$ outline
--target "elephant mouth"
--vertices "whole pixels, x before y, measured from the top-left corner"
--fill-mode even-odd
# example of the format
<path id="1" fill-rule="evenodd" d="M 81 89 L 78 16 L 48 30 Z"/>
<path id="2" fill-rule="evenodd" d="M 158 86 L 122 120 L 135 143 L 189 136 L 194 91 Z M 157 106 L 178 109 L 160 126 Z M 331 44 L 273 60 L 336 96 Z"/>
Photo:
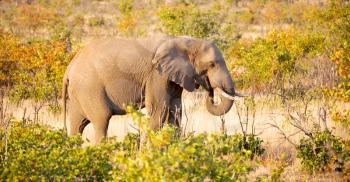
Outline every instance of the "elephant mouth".
<path id="1" fill-rule="evenodd" d="M 200 85 L 201 84 L 195 83 L 195 88 L 198 89 L 199 89 Z"/>
<path id="2" fill-rule="evenodd" d="M 219 95 L 230 100 L 234 100 L 234 97 L 245 97 L 249 96 L 246 94 L 242 94 L 234 91 L 234 93 L 232 93 L 228 92 L 223 89 L 219 87 L 217 87 L 213 88 L 210 83 L 209 78 L 205 76 L 204 76 L 197 78 L 195 84 L 196 89 L 197 89 L 201 86 L 207 91 L 209 96 L 212 97 L 214 96 L 214 90 Z"/>
<path id="3" fill-rule="evenodd" d="M 214 96 L 214 91 L 219 95 L 221 95 L 226 98 L 230 100 L 234 100 L 234 97 L 237 96 L 235 93 L 231 94 L 228 92 L 223 90 L 222 88 L 218 87 L 214 88 L 212 87 L 208 78 L 207 76 L 204 80 L 204 82 L 203 87 L 209 92 L 209 96 L 212 97 Z"/>
<path id="4" fill-rule="evenodd" d="M 236 94 L 230 94 L 218 87 L 216 88 L 212 88 L 208 90 L 208 95 L 212 100 L 214 96 L 214 92 L 218 94 L 218 96 L 223 96 L 223 98 L 227 98 L 227 99 L 235 101 L 233 100 L 235 100 L 235 96 L 240 96 L 235 93 Z"/>
<path id="5" fill-rule="evenodd" d="M 201 86 L 207 91 L 209 92 L 212 88 L 210 83 L 208 77 L 207 77 L 203 75 L 199 76 L 198 75 L 195 79 L 195 88 L 197 89 Z"/>
<path id="6" fill-rule="evenodd" d="M 209 92 L 213 90 L 211 89 L 213 89 L 211 85 L 208 77 L 205 77 L 203 80 L 203 84 L 202 85 L 205 90 Z"/>

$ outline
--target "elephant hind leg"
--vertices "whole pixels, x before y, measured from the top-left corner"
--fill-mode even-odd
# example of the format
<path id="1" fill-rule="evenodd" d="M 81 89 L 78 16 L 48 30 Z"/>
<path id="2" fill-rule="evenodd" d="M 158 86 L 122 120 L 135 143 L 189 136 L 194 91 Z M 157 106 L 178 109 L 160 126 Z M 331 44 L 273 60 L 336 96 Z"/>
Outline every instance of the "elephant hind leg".
<path id="1" fill-rule="evenodd" d="M 112 116 L 112 110 L 106 101 L 106 95 L 103 93 L 99 94 L 98 93 L 95 97 L 91 97 L 90 100 L 82 100 L 81 103 L 84 102 L 83 108 L 82 108 L 87 115 L 87 120 L 83 125 L 91 121 L 91 123 L 94 129 L 94 135 L 95 133 L 94 142 L 95 144 L 99 144 L 102 140 L 102 139 L 107 137 L 107 133 L 109 121 Z"/>
<path id="2" fill-rule="evenodd" d="M 87 124 L 91 122 L 95 137 L 94 135 L 93 143 L 96 144 L 100 143 L 103 138 L 107 137 L 107 132 L 109 120 L 113 113 L 113 108 L 103 86 L 89 81 L 89 80 L 81 87 L 79 91 L 79 95 L 77 95 L 77 99 L 80 106 L 81 110 L 84 115 L 85 120 L 81 120 L 80 124 L 81 124 L 80 130 L 82 130 Z"/>
<path id="3" fill-rule="evenodd" d="M 81 135 L 84 129 L 90 121 L 86 119 L 86 117 L 81 113 L 83 113 L 80 107 L 77 103 L 73 102 L 71 102 L 70 106 L 69 104 L 68 121 L 68 136 L 72 136 L 80 133 Z"/>
<path id="4" fill-rule="evenodd" d="M 83 132 L 80 132 L 80 130 L 81 124 L 84 119 L 84 118 L 80 113 L 74 112 L 70 112 L 68 116 L 69 118 L 68 129 L 67 127 L 68 131 L 68 136 L 72 136 Z"/>

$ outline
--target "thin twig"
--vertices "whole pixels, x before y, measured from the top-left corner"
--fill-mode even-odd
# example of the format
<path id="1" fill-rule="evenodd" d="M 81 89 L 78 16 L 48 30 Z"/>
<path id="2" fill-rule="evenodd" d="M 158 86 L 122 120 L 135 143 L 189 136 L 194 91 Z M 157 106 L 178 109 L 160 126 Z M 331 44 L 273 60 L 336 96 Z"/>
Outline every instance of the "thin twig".
<path id="1" fill-rule="evenodd" d="M 182 99 L 183 107 L 184 114 L 186 119 L 184 128 L 183 129 L 183 137 L 187 136 L 186 135 L 187 126 L 188 122 L 188 118 L 186 109 L 184 100 L 185 99 L 181 98 Z"/>
<path id="2" fill-rule="evenodd" d="M 239 108 L 237 103 L 235 101 L 236 110 L 239 120 L 239 121 L 241 128 L 242 132 L 245 138 L 246 135 L 244 131 L 243 125 L 240 112 L 239 113 Z"/>
<path id="3" fill-rule="evenodd" d="M 221 132 L 224 134 L 226 134 L 226 130 L 225 123 L 226 122 L 224 116 L 222 116 L 224 115 L 220 116 L 221 124 Z"/>
<path id="4" fill-rule="evenodd" d="M 291 141 L 289 137 L 291 136 L 287 136 L 283 130 L 278 126 L 276 124 L 268 123 L 267 124 L 275 128 L 279 131 L 279 134 L 281 134 L 285 140 L 286 140 L 294 146 L 298 146 L 292 141 Z M 292 137 L 294 135 L 293 133 Z"/>

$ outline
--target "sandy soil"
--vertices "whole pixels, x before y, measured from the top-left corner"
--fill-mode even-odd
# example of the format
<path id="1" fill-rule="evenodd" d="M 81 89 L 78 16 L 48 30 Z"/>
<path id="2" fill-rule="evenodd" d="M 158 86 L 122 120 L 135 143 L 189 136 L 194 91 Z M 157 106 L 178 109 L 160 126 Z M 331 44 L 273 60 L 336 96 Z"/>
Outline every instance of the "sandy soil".
<path id="1" fill-rule="evenodd" d="M 243 102 L 243 98 L 237 98 L 234 105 L 228 113 L 222 117 L 214 116 L 207 111 L 204 105 L 205 92 L 192 92 L 194 93 L 185 92 L 183 95 L 183 108 L 182 125 L 186 132 L 202 133 L 203 132 L 221 132 L 222 120 L 225 120 L 225 129 L 228 134 L 240 133 L 241 131 L 240 119 L 238 115 L 237 108 L 241 115 L 241 119 L 243 123 L 247 121 L 245 106 Z M 255 134 L 257 134 L 264 139 L 266 144 L 277 143 L 277 146 L 284 141 L 278 133 L 278 130 L 268 125 L 269 122 L 280 126 L 288 133 L 292 133 L 296 131 L 293 127 L 289 126 L 285 121 L 285 116 L 280 108 L 277 107 L 278 103 L 259 96 L 256 99 L 256 108 L 255 119 L 252 113 L 248 113 L 248 133 L 251 133 L 253 120 Z M 129 132 L 136 132 L 135 127 L 132 121 L 131 117 L 117 115 L 112 117 L 108 130 L 108 137 L 115 136 L 122 138 Z M 7 113 L 11 113 L 17 118 L 23 118 L 24 113 L 26 117 L 33 118 L 34 116 L 33 104 L 29 101 L 25 101 L 19 105 L 6 104 L 8 105 Z M 63 128 L 63 116 L 61 113 L 55 114 L 49 112 L 44 107 L 39 114 L 39 123 L 50 125 L 57 128 Z M 329 128 L 333 127 L 336 131 L 336 133 L 342 136 L 347 136 L 347 131 L 339 129 L 341 127 L 338 127 L 327 118 L 327 124 Z M 90 123 L 86 128 L 83 135 L 88 138 L 93 137 L 93 128 Z M 296 140 L 304 135 L 300 133 L 291 138 Z M 317 115 L 317 108 L 312 115 Z M 141 111 L 146 113 L 145 108 Z"/>

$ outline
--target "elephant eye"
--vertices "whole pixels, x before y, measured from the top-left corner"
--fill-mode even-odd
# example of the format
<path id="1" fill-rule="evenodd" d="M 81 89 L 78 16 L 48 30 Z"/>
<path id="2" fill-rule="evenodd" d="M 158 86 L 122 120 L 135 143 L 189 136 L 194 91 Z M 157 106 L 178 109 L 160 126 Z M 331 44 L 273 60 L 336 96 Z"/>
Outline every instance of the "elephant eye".
<path id="1" fill-rule="evenodd" d="M 213 63 L 209 63 L 211 64 L 209 65 L 211 69 L 212 68 L 215 67 L 215 63 L 211 62 Z"/>

